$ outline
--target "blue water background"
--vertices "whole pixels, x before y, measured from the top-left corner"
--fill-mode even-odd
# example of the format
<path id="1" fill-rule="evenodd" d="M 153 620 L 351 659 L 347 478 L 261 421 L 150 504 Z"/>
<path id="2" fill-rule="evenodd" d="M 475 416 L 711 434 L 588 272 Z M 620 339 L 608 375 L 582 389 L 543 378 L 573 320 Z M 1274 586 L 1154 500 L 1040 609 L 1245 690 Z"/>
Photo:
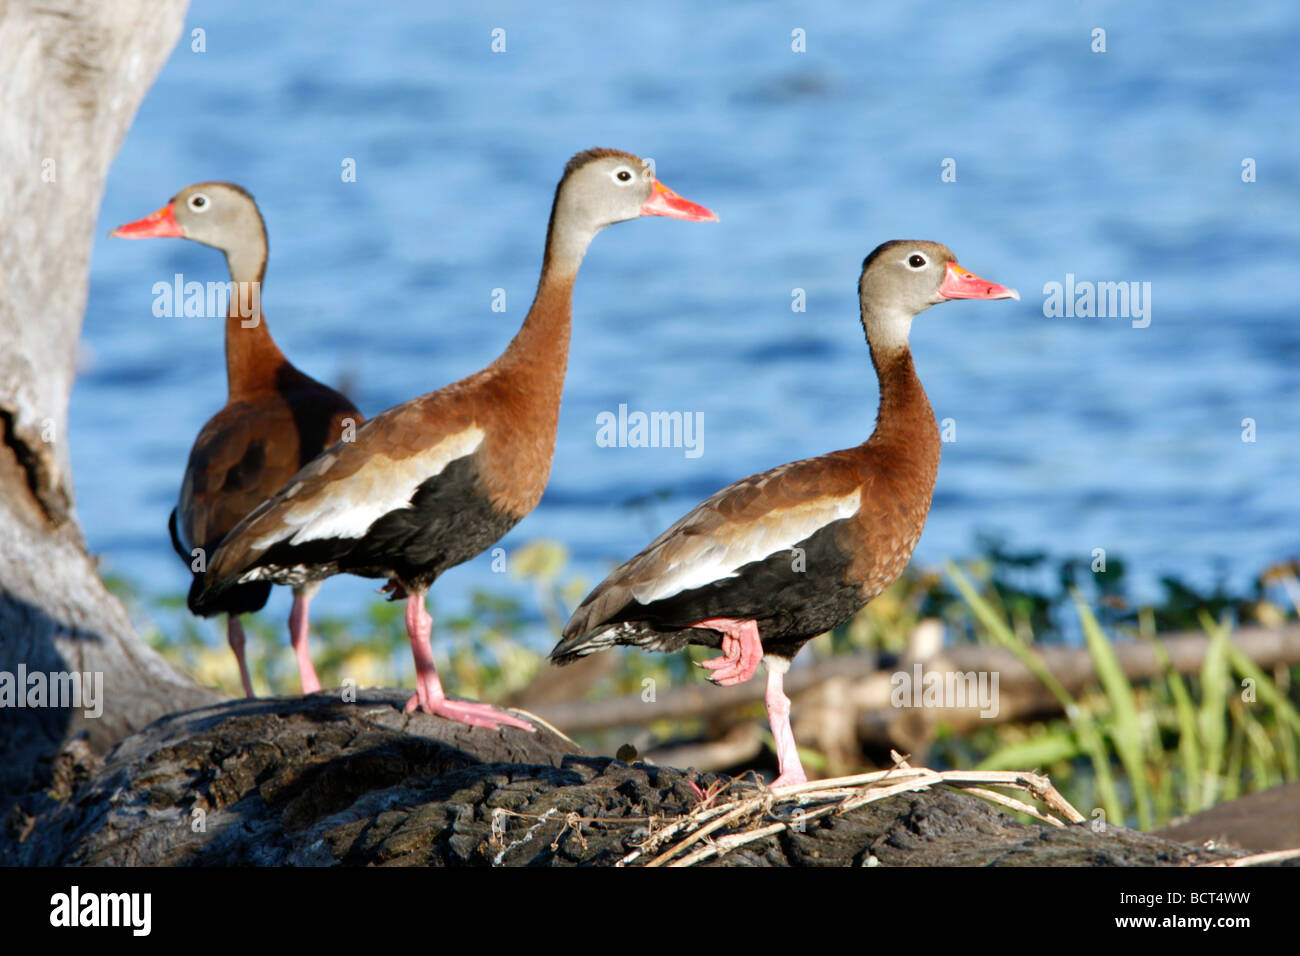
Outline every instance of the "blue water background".
<path id="1" fill-rule="evenodd" d="M 856 281 L 862 257 L 886 238 L 932 238 L 949 244 L 972 271 L 1022 290 L 1022 302 L 949 303 L 915 322 L 913 353 L 938 417 L 954 419 L 957 441 L 945 445 L 933 510 L 915 559 L 925 565 L 971 553 L 977 531 L 1004 532 L 1011 544 L 1086 559 L 1098 546 L 1127 559 L 1147 597 L 1162 573 L 1245 586 L 1264 563 L 1300 551 L 1300 380 L 1298 150 L 1300 9 L 1293 3 L 814 4 L 479 4 L 457 11 L 409 3 L 274 4 L 194 2 L 183 37 L 143 105 L 112 171 L 103 204 L 70 429 L 80 517 L 92 550 L 151 594 L 183 592 L 188 574 L 169 549 L 165 528 L 192 438 L 225 397 L 221 321 L 151 315 L 155 281 L 226 278 L 219 253 L 183 240 L 110 241 L 107 229 L 150 212 L 191 181 L 233 179 L 255 193 L 269 227 L 271 255 L 263 302 L 276 340 L 298 366 L 330 383 L 348 382 L 368 415 L 459 378 L 494 359 L 522 321 L 535 285 L 549 203 L 563 163 L 577 149 L 606 144 L 654 158 L 662 181 L 722 214 L 718 226 L 650 219 L 611 227 L 596 239 L 577 284 L 572 351 L 551 483 L 539 508 L 502 542 L 509 549 L 538 537 L 562 540 L 591 584 L 702 497 L 752 471 L 863 441 L 873 426 L 877 393 L 857 317 Z M 1079 280 L 1151 282 L 1150 327 L 1115 318 L 1045 318 L 1043 286 L 1073 273 Z M 633 410 L 703 412 L 703 450 L 599 448 L 595 419 L 623 403 Z M 434 589 L 438 608 L 461 608 L 475 586 L 532 597 L 526 586 L 493 572 L 486 555 L 448 573 Z M 337 614 L 358 614 L 375 582 L 336 578 L 317 605 Z M 1256 160 L 1258 182 L 1241 181 L 1244 158 Z M 805 289 L 807 312 L 792 312 L 792 289 Z M 944 159 L 956 160 L 957 182 L 940 181 Z M 507 312 L 490 309 L 495 288 L 507 290 Z M 491 52 L 493 29 L 505 29 L 506 53 Z M 343 159 L 356 160 L 357 182 L 342 182 Z M 1096 27 L 1106 29 L 1106 53 L 1091 52 Z M 806 31 L 806 53 L 791 51 L 794 29 Z M 284 615 L 288 597 L 278 592 L 267 613 Z M 1258 440 L 1242 442 L 1245 418 L 1254 419 Z M 193 29 L 202 29 L 207 52 L 192 51 Z"/>

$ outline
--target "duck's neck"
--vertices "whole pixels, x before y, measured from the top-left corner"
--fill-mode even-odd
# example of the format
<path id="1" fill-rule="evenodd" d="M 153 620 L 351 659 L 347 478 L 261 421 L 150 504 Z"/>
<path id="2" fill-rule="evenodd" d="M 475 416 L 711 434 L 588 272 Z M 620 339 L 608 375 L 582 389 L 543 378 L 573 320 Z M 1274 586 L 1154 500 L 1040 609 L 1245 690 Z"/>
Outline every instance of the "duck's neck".
<path id="1" fill-rule="evenodd" d="M 266 242 L 264 235 L 259 240 L 244 243 L 226 252 L 233 287 L 227 313 L 225 339 L 228 387 L 228 401 L 234 401 L 274 388 L 281 370 L 289 364 L 271 336 L 261 309 L 261 291 L 267 256 Z"/>
<path id="2" fill-rule="evenodd" d="M 880 401 L 875 429 L 864 446 L 883 448 L 898 459 L 910 462 L 921 472 L 928 474 L 930 485 L 936 476 L 941 447 L 940 436 L 932 408 L 916 372 L 907 339 L 910 318 L 903 322 L 864 323 L 868 328 L 868 342 L 873 365 L 879 381 Z"/>
<path id="3" fill-rule="evenodd" d="M 546 411 L 548 419 L 557 419 L 567 365 L 571 331 L 572 295 L 578 269 L 595 232 L 558 223 L 554 207 L 548 229 L 542 270 L 536 295 L 521 328 L 494 366 L 498 374 L 509 376 L 534 407 Z"/>
<path id="4" fill-rule="evenodd" d="M 533 302 L 522 326 L 496 364 L 504 371 L 534 380 L 536 384 L 546 384 L 548 397 L 553 389 L 555 402 L 559 401 L 558 390 L 562 388 L 566 369 L 571 331 L 572 294 L 576 273 L 561 276 L 544 270 Z"/>
<path id="5" fill-rule="evenodd" d="M 872 348 L 872 360 L 879 380 L 880 402 L 876 425 L 872 438 L 877 440 L 924 433 L 938 441 L 938 433 L 932 409 L 921 383 L 916 374 L 910 349 L 905 347 L 887 351 Z"/>

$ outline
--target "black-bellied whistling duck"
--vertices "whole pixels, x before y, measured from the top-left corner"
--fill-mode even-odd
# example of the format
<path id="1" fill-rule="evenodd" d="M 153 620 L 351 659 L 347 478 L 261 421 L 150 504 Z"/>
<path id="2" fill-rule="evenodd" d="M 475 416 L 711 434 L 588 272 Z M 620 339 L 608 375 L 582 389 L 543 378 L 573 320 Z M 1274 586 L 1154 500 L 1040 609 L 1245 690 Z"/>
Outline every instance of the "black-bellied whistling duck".
<path id="1" fill-rule="evenodd" d="M 345 396 L 307 376 L 289 363 L 272 338 L 260 308 L 260 290 L 267 263 L 267 239 L 263 219 L 251 194 L 233 183 L 209 182 L 188 186 L 154 214 L 114 229 L 110 235 L 123 238 L 182 237 L 211 246 L 225 253 L 233 285 L 225 325 L 228 395 L 226 405 L 203 426 L 191 449 L 177 505 L 168 521 L 172 544 L 194 574 L 187 602 L 192 613 L 206 617 L 226 613 L 228 641 L 237 659 L 245 695 L 254 696 L 245 655 L 245 637 L 239 616 L 262 609 L 271 590 L 268 582 L 254 582 L 225 590 L 219 597 L 202 597 L 205 566 L 226 534 L 247 514 L 285 484 L 302 466 L 363 423 L 364 417 Z M 308 646 L 310 600 L 320 584 L 312 582 L 295 587 L 289 625 L 304 694 L 321 689 Z"/>
<path id="2" fill-rule="evenodd" d="M 560 665 L 614 645 L 632 645 L 669 653 L 692 643 L 722 649 L 724 656 L 704 662 L 716 684 L 732 685 L 752 678 L 761 659 L 768 665 L 766 704 L 779 760 L 778 786 L 806 781 L 793 738 L 782 678 L 796 652 L 810 639 L 843 623 L 899 577 L 917 544 L 928 514 L 940 456 L 940 438 L 934 416 L 913 365 L 908 340 L 912 318 L 934 304 L 956 298 L 1020 298 L 1014 290 L 983 280 L 960 267 L 946 246 L 924 241 L 892 241 L 879 246 L 864 261 L 859 285 L 861 318 L 880 385 L 879 413 L 873 435 L 858 447 L 784 465 L 743 479 L 719 491 L 665 531 L 641 553 L 612 572 L 577 608 L 551 656 Z"/>
<path id="3" fill-rule="evenodd" d="M 267 580 L 298 585 L 339 573 L 389 579 L 391 598 L 407 597 L 406 624 L 415 660 L 418 687 L 406 706 L 476 726 L 533 729 L 527 722 L 486 705 L 446 698 L 435 668 L 430 643 L 432 622 L 425 605 L 425 592 L 442 572 L 486 550 L 537 505 L 549 477 L 570 336 L 572 290 L 581 260 L 597 232 L 613 223 L 653 214 L 700 222 L 718 217 L 660 185 L 643 159 L 615 150 L 593 149 L 574 156 L 555 192 L 538 290 L 522 327 L 498 360 L 474 375 L 381 413 L 359 430 L 354 442 L 334 445 L 231 531 L 209 564 L 206 593 L 215 598 L 231 587 Z"/>

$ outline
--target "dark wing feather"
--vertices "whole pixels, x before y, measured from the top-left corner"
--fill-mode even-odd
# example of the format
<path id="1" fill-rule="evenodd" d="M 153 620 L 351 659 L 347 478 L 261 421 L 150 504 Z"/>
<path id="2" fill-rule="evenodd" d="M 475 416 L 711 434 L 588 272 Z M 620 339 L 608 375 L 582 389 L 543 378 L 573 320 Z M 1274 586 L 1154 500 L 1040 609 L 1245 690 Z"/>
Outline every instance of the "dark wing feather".
<path id="1" fill-rule="evenodd" d="M 611 573 L 581 604 L 564 629 L 564 640 L 554 653 L 561 654 L 607 623 L 635 617 L 638 610 L 685 590 L 707 586 L 772 553 L 790 547 L 826 525 L 846 517 L 845 511 L 855 508 L 861 485 L 860 472 L 847 452 L 834 454 L 792 463 L 740 480 L 710 497 L 661 534 L 646 549 Z"/>
<path id="2" fill-rule="evenodd" d="M 438 391 L 384 411 L 358 430 L 354 441 L 335 444 L 286 480 L 283 486 L 249 513 L 229 534 L 209 564 L 208 587 L 215 592 L 230 587 L 249 572 L 261 569 L 273 580 L 293 581 L 298 577 L 320 577 L 341 571 L 344 558 L 362 541 L 372 526 L 393 512 L 405 509 L 422 489 L 437 497 L 436 489 L 423 489 L 422 469 L 432 477 L 470 451 L 477 424 L 472 413 L 458 400 L 460 389 Z M 400 500 L 393 497 L 394 487 L 409 487 L 410 493 Z"/>
<path id="3" fill-rule="evenodd" d="M 337 440 L 346 422 L 363 423 L 364 417 L 344 396 L 289 367 L 294 376 L 285 381 L 289 391 L 262 394 L 246 400 L 231 402 L 206 423 L 192 446 L 177 507 L 168 523 L 173 545 L 186 564 L 193 564 L 191 548 L 202 548 L 209 563 L 224 538 L 238 523 L 322 450 L 323 443 Z M 219 601 L 203 599 L 204 573 L 194 571 L 189 603 L 194 614 L 243 613 L 259 609 L 264 603 L 270 587 L 254 585 Z"/>

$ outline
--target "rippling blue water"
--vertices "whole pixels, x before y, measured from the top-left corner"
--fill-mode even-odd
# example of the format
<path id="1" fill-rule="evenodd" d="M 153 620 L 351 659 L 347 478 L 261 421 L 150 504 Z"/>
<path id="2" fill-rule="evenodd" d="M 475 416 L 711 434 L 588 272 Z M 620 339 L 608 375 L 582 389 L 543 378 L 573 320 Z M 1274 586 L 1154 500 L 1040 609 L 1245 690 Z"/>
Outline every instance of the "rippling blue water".
<path id="1" fill-rule="evenodd" d="M 535 284 L 551 193 L 564 162 L 577 149 L 608 144 L 653 157 L 665 183 L 722 214 L 719 226 L 652 220 L 616 225 L 597 238 L 578 282 L 572 354 L 551 484 L 541 506 L 506 539 L 507 548 L 541 536 L 562 539 L 592 583 L 697 500 L 746 473 L 862 441 L 873 424 L 876 388 L 857 319 L 855 284 L 862 257 L 885 238 L 932 238 L 949 244 L 969 269 L 1022 290 L 1023 302 L 952 303 L 923 314 L 913 329 L 913 353 L 938 417 L 954 419 L 957 441 L 945 445 L 934 508 L 916 557 L 926 564 L 969 553 L 977 530 L 1006 530 L 1012 543 L 1080 557 L 1099 546 L 1127 557 L 1149 589 L 1161 572 L 1242 583 L 1266 561 L 1296 552 L 1300 507 L 1300 333 L 1296 305 L 1300 13 L 1294 4 L 965 4 L 951 11 L 908 4 L 741 5 L 705 13 L 683 0 L 607 9 L 584 4 L 484 4 L 457 14 L 401 4 L 337 2 L 302 8 L 237 0 L 193 4 L 185 35 L 140 111 L 108 183 L 100 232 L 153 210 L 190 181 L 237 180 L 256 194 L 270 229 L 271 257 L 263 301 L 276 339 L 297 365 L 325 381 L 354 383 L 354 399 L 369 414 L 473 372 L 496 356 L 521 322 Z M 225 397 L 220 321 L 153 317 L 151 285 L 162 278 L 225 279 L 221 255 L 191 242 L 98 240 L 71 424 L 80 513 L 92 549 L 153 592 L 183 591 L 187 573 L 169 550 L 165 527 L 192 437 Z M 1045 318 L 1042 288 L 1070 273 L 1082 280 L 1151 282 L 1150 327 L 1115 318 Z M 703 412 L 703 450 L 599 448 L 595 418 L 623 403 L 633 410 Z M 510 587 L 483 557 L 447 574 L 434 592 L 441 607 L 459 606 L 472 586 Z M 321 606 L 353 613 L 374 583 L 345 578 L 323 589 Z M 956 160 L 957 182 L 940 182 L 943 159 Z M 492 29 L 505 29 L 506 53 L 491 53 Z M 341 182 L 343 159 L 356 159 L 357 182 Z M 507 289 L 507 312 L 490 310 L 496 287 Z M 1245 157 L 1256 160 L 1258 182 L 1241 181 Z M 1255 419 L 1258 440 L 1242 442 L 1242 419 Z M 1096 27 L 1106 29 L 1106 53 L 1090 51 Z M 806 290 L 807 312 L 791 311 L 794 288 Z M 192 29 L 205 30 L 206 53 L 191 51 Z M 792 52 L 792 30 L 806 31 L 806 53 Z"/>

